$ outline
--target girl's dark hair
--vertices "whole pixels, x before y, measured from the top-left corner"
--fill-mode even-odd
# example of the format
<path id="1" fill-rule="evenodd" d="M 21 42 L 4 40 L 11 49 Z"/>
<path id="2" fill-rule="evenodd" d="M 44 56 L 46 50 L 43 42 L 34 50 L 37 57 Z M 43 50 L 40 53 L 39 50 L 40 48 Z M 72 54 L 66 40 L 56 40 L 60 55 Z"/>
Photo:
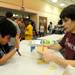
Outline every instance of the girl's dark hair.
<path id="1" fill-rule="evenodd" d="M 72 19 L 70 20 L 75 20 L 75 5 L 73 4 L 71 5 L 70 5 L 62 10 L 61 15 L 60 13 L 60 18 L 63 19 L 66 17 Z"/>

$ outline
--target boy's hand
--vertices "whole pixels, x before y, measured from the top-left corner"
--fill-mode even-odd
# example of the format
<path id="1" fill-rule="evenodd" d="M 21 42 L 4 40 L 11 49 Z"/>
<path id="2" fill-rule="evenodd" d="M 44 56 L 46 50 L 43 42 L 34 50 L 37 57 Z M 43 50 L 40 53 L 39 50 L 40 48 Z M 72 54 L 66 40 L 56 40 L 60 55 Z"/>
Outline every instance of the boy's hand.
<path id="1" fill-rule="evenodd" d="M 19 47 L 20 39 L 20 35 L 18 33 L 16 36 L 16 41 L 15 45 L 16 51 L 17 51 L 19 56 L 21 56 L 21 53 L 19 51 Z"/>
<path id="2" fill-rule="evenodd" d="M 20 35 L 18 33 L 16 36 L 15 48 L 19 48 L 20 39 Z"/>

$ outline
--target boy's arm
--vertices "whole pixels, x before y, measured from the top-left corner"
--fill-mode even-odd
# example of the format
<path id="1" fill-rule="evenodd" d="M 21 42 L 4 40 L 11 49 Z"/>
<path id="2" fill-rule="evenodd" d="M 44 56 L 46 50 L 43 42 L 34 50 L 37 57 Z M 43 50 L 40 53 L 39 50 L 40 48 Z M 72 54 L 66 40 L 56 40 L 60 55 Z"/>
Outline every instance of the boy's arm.
<path id="1" fill-rule="evenodd" d="M 5 64 L 9 58 L 10 59 L 16 52 L 15 48 L 14 50 L 12 50 L 7 54 L 6 54 L 1 58 L 0 59 L 0 64 Z"/>
<path id="2" fill-rule="evenodd" d="M 20 39 L 18 34 L 17 33 L 16 38 L 15 47 L 12 49 L 14 50 L 12 50 L 8 53 L 3 55 L 2 59 L 1 57 L 0 60 L 0 64 L 5 64 L 16 52 L 16 51 L 19 47 Z"/>

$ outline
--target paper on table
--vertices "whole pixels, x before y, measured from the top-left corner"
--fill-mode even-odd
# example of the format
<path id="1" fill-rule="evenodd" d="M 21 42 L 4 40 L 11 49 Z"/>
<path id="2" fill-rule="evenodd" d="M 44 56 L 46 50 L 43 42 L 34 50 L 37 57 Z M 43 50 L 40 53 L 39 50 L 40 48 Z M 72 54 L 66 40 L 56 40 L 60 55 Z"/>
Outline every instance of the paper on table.
<path id="1" fill-rule="evenodd" d="M 51 63 L 51 66 L 50 64 L 48 69 L 51 70 L 56 70 L 57 69 L 57 65 L 55 63 Z"/>
<path id="2" fill-rule="evenodd" d="M 75 67 L 73 67 L 70 65 L 68 65 L 65 70 L 63 75 L 75 75 Z"/>

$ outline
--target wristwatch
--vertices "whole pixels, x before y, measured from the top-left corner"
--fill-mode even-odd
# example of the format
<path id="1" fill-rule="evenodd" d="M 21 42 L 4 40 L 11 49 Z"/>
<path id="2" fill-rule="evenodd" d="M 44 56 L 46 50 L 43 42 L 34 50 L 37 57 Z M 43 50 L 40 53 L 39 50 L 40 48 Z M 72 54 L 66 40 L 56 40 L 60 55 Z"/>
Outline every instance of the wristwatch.
<path id="1" fill-rule="evenodd" d="M 18 48 L 14 48 L 18 54 L 20 57 L 21 55 L 21 53 L 20 53 Z"/>
<path id="2" fill-rule="evenodd" d="M 18 51 L 18 48 L 15 47 L 14 50 Z"/>

